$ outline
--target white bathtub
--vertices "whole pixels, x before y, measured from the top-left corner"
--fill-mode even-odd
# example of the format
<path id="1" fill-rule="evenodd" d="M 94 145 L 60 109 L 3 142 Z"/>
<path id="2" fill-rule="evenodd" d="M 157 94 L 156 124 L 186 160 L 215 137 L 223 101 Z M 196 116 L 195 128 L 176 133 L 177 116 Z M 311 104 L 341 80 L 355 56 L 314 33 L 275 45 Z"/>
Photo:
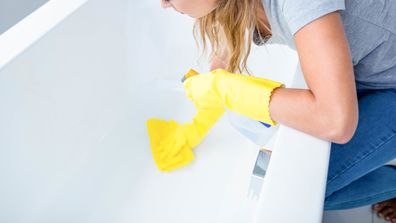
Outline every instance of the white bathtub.
<path id="1" fill-rule="evenodd" d="M 198 54 L 191 34 L 192 20 L 173 11 L 160 9 L 158 1 L 94 0 L 51 0 L 0 36 L 0 102 L 2 106 L 0 113 L 0 222 L 75 222 L 192 223 L 292 222 L 319 223 L 321 219 L 329 150 L 329 143 L 304 134 L 281 125 L 273 147 L 273 153 L 259 201 L 252 201 L 247 196 L 251 174 L 259 147 L 251 142 L 232 127 L 225 115 L 214 127 L 199 147 L 195 149 L 196 159 L 192 164 L 171 173 L 159 172 L 153 162 L 149 146 L 145 123 L 148 118 L 154 117 L 188 122 L 195 113 L 192 103 L 186 99 L 179 83 L 181 75 L 191 67 L 203 72 L 209 68 L 204 62 L 197 64 Z M 264 48 L 254 47 L 250 60 L 252 71 L 292 86 L 297 60 L 295 52 L 277 45 Z M 305 87 L 298 71 L 299 78 L 295 86 Z"/>

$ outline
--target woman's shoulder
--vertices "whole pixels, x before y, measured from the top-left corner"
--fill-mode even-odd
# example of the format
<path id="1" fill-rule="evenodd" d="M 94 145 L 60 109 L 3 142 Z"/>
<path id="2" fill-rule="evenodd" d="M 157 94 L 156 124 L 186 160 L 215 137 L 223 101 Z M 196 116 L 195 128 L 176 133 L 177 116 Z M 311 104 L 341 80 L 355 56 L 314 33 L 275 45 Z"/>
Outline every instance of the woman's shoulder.
<path id="1" fill-rule="evenodd" d="M 327 1 L 319 0 L 262 0 L 262 1 L 274 23 L 280 24 L 282 30 L 283 29 L 288 28 L 293 36 L 300 28 L 320 17 L 331 12 L 341 10 L 345 10 L 345 0 L 325 0 Z"/>

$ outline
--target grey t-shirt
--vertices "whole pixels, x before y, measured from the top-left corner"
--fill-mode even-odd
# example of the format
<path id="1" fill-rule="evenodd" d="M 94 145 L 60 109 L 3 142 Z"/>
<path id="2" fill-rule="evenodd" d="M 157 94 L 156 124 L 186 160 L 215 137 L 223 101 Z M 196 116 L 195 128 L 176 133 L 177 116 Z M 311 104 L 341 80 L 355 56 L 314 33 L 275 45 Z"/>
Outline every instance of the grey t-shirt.
<path id="1" fill-rule="evenodd" d="M 296 49 L 293 36 L 299 29 L 320 17 L 334 11 L 339 11 L 343 22 L 352 57 L 357 88 L 360 89 L 373 89 L 396 88 L 396 0 L 262 0 L 265 11 L 272 29 L 273 37 L 269 39 L 267 43 L 274 43 L 285 44 L 294 49 Z"/>

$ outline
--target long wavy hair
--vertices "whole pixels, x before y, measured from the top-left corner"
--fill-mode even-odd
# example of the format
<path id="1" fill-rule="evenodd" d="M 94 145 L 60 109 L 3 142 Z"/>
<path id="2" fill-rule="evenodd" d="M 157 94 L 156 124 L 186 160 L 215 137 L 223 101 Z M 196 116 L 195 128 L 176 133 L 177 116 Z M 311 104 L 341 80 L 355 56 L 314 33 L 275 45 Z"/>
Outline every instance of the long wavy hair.
<path id="1" fill-rule="evenodd" d="M 263 12 L 261 0 L 218 0 L 216 9 L 207 15 L 196 20 L 193 30 L 194 38 L 198 47 L 200 42 L 196 39 L 200 38 L 203 47 L 202 54 L 206 54 L 208 46 L 207 39 L 210 42 L 212 50 L 209 56 L 211 61 L 215 56 L 225 60 L 225 69 L 231 72 L 237 72 L 241 73 L 245 72 L 249 73 L 247 65 L 247 60 L 251 50 L 251 46 L 253 35 L 255 28 L 260 33 L 270 32 L 270 28 L 265 25 L 262 21 Z M 228 57 L 224 58 L 225 53 Z"/>

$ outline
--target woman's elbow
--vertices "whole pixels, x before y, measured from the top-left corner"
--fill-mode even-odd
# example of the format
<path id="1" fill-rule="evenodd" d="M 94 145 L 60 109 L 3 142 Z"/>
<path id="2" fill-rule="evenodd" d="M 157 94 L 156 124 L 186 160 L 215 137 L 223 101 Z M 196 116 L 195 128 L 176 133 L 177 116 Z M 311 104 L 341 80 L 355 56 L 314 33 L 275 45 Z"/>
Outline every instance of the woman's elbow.
<path id="1" fill-rule="evenodd" d="M 338 144 L 345 144 L 349 142 L 353 137 L 355 131 L 347 130 L 340 130 L 335 134 L 337 135 L 332 136 L 332 137 L 331 141 Z"/>
<path id="2" fill-rule="evenodd" d="M 338 144 L 345 144 L 349 142 L 353 137 L 356 131 L 358 122 L 358 112 L 354 112 L 354 113 L 347 116 L 342 117 L 338 117 L 338 122 L 334 122 L 334 123 L 338 123 L 337 125 L 333 127 L 332 135 L 330 137 L 330 141 L 331 141 Z"/>

